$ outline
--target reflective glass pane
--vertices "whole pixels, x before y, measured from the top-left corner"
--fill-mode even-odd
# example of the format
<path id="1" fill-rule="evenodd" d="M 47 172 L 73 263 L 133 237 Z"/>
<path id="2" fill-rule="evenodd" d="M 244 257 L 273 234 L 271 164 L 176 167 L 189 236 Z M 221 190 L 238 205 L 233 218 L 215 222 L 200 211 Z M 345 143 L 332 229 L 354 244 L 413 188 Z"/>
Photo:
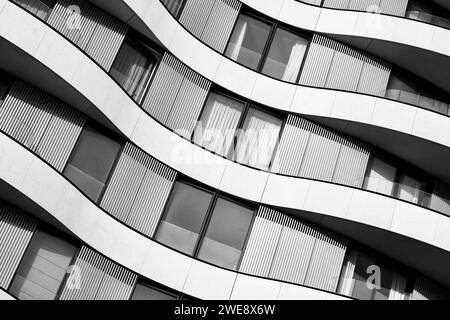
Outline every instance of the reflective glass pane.
<path id="1" fill-rule="evenodd" d="M 209 206 L 212 199 L 212 194 L 202 190 L 183 183 L 177 182 L 172 193 L 167 210 L 156 234 L 156 240 L 176 249 L 188 254 L 193 254 L 201 229 L 204 220 Z"/>
<path id="2" fill-rule="evenodd" d="M 146 50 L 144 45 L 140 45 L 131 41 L 125 40 L 111 68 L 110 73 L 113 78 L 138 102 L 142 99 L 153 69 L 158 59 L 152 54 L 150 50 Z"/>
<path id="3" fill-rule="evenodd" d="M 99 131 L 87 125 L 80 135 L 78 142 L 64 171 L 64 175 L 90 197 L 92 200 L 97 201 L 112 168 L 121 146 L 117 141 L 105 135 Z"/>
<path id="4" fill-rule="evenodd" d="M 70 264 L 78 248 L 66 241 L 54 235 L 44 232 L 38 230 L 34 235 L 30 244 L 25 253 L 10 287 L 10 292 L 22 300 L 51 300 L 55 298 Z"/>
<path id="5" fill-rule="evenodd" d="M 237 22 L 226 50 L 225 55 L 233 60 L 253 69 L 258 68 L 262 53 L 267 42 L 271 27 L 270 25 L 245 15 L 240 15 Z"/>
<path id="6" fill-rule="evenodd" d="M 194 142 L 212 151 L 221 155 L 226 156 L 233 141 L 234 135 L 243 111 L 244 104 L 241 102 L 216 93 L 211 93 L 208 98 L 200 120 L 196 127 L 194 135 Z"/>
<path id="7" fill-rule="evenodd" d="M 242 131 L 238 135 L 238 141 L 233 159 L 236 159 L 237 162 L 265 170 L 269 169 L 274 151 L 279 141 L 279 136 L 282 124 L 282 120 L 257 109 L 253 108 L 250 108 L 246 117 Z"/>
<path id="8" fill-rule="evenodd" d="M 288 31 L 278 28 L 276 32 L 267 57 L 264 64 L 263 71 L 264 74 L 283 80 L 291 82 L 296 82 L 304 56 L 308 44 L 308 40 Z"/>
<path id="9" fill-rule="evenodd" d="M 231 201 L 219 198 L 215 207 L 199 252 L 199 258 L 220 266 L 231 269 L 236 269 L 240 258 L 247 235 L 249 230 L 253 215 L 253 210 L 247 208 L 239 205 Z"/>
<path id="10" fill-rule="evenodd" d="M 368 175 L 365 179 L 364 184 L 364 189 L 370 190 L 388 195 L 392 195 L 395 177 L 396 175 L 396 168 L 388 163 L 377 158 L 373 158 L 371 162 L 371 166 Z"/>
<path id="11" fill-rule="evenodd" d="M 131 300 L 177 300 L 177 295 L 174 293 L 172 293 L 160 288 L 151 286 L 138 283 L 135 289 L 131 298 Z"/>

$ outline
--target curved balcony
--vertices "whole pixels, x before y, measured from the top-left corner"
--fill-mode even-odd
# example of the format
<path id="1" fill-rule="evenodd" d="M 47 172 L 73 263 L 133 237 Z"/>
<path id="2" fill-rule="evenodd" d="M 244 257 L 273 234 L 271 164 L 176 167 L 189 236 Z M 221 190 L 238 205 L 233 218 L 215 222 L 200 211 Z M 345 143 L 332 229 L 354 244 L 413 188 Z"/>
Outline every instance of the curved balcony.
<path id="1" fill-rule="evenodd" d="M 438 253 L 430 249 L 429 245 L 446 250 L 450 245 L 446 236 L 449 225 L 448 218 L 418 207 L 361 190 L 310 180 L 270 174 L 239 165 L 213 155 L 195 146 L 169 131 L 146 114 L 101 70 L 92 62 L 55 33 L 45 27 L 46 38 L 37 39 L 44 47 L 30 45 L 37 52 L 34 56 L 45 65 L 49 65 L 51 71 L 63 77 L 68 77 L 64 81 L 72 87 L 72 101 L 77 101 L 73 97 L 80 93 L 91 102 L 90 112 L 101 113 L 115 125 L 122 133 L 148 153 L 177 170 L 197 180 L 237 196 L 270 205 L 288 208 L 301 216 L 310 212 L 314 214 L 308 218 L 328 222 L 344 234 L 350 232 L 348 228 L 365 232 L 351 235 L 364 243 L 380 237 L 380 231 L 372 230 L 378 228 L 388 231 L 389 237 L 383 234 L 384 241 L 381 245 L 387 252 L 391 251 L 398 235 L 416 239 L 428 244 L 417 251 L 428 250 L 423 255 Z M 207 162 L 195 163 L 179 163 L 169 151 L 181 147 L 183 159 L 203 159 Z M 41 51 L 48 52 L 50 46 L 63 46 L 54 51 L 70 53 L 63 56 L 49 56 Z M 30 42 L 21 43 L 15 42 L 13 34 L 6 37 L 26 50 Z M 39 74 L 41 82 L 49 75 L 49 70 L 43 70 Z M 422 264 L 417 269 L 429 271 L 430 266 Z M 407 222 L 412 219 L 421 222 L 412 226 Z M 247 181 L 247 186 L 243 185 L 238 181 Z M 445 267 L 444 263 L 432 267 Z M 77 65 L 82 65 L 84 69 L 78 70 Z M 399 253 L 401 259 L 408 258 Z M 72 65 L 73 58 L 78 64 Z M 435 269 L 432 274 L 440 274 Z M 22 23 L 28 19 L 23 16 Z"/>
<path id="2" fill-rule="evenodd" d="M 1 158 L 0 177 L 1 181 L 0 195 L 6 197 L 19 207 L 25 205 L 33 214 L 48 221 L 60 224 L 89 246 L 100 252 L 112 260 L 141 275 L 180 292 L 203 299 L 334 299 L 345 299 L 345 297 L 307 287 L 257 277 L 227 270 L 202 262 L 163 246 L 131 229 L 108 214 L 91 201 L 59 173 L 33 154 L 5 135 L 0 133 L 0 149 L 5 156 Z"/>
<path id="3" fill-rule="evenodd" d="M 94 101 L 106 118 L 103 122 L 109 121 L 123 133 L 145 149 L 149 153 L 155 155 L 164 162 L 169 164 L 178 170 L 198 180 L 215 187 L 219 186 L 225 168 L 240 168 L 241 166 L 227 162 L 223 159 L 217 162 L 216 156 L 191 145 L 188 141 L 183 141 L 181 150 L 187 150 L 187 159 L 198 158 L 217 165 L 219 167 L 209 166 L 203 167 L 181 163 L 176 163 L 167 150 L 176 149 L 181 146 L 176 143 L 181 138 L 172 133 L 164 134 L 168 130 L 152 120 L 128 98 L 112 80 L 102 72 L 95 71 L 96 66 L 92 69 L 87 68 L 93 65 L 92 61 L 81 56 L 75 57 L 79 52 L 72 52 L 75 61 L 81 61 L 85 69 L 81 72 L 76 71 L 76 64 L 71 66 L 70 62 L 72 58 L 68 55 L 60 57 L 34 55 L 43 63 L 50 66 L 51 70 L 61 75 L 70 74 L 67 68 L 74 70 L 77 76 L 67 78 L 67 82 L 83 93 L 84 98 L 89 97 L 89 101 Z M 261 185 L 250 191 L 245 189 L 228 186 L 227 188 L 237 195 L 257 200 L 261 199 L 261 192 L 265 187 Z M 268 174 L 262 171 L 254 174 L 243 174 L 253 178 L 249 180 L 264 184 Z M 47 32 L 49 39 L 42 42 L 46 45 L 55 45 L 65 47 L 64 42 L 59 41 L 57 36 Z M 156 132 L 161 137 L 160 141 L 166 141 L 167 151 L 161 150 L 154 138 Z M 106 85 L 105 89 L 92 91 L 91 87 L 95 87 L 92 83 L 93 75 L 96 83 L 101 83 Z M 117 98 L 113 100 L 102 98 L 101 92 L 107 92 Z M 328 101 L 320 99 L 323 94 L 322 90 L 317 90 L 314 96 L 319 101 Z M 342 106 L 348 106 L 348 99 L 342 99 Z M 306 98 L 303 91 L 300 99 Z M 70 52 L 70 48 L 66 48 L 62 51 Z M 299 101 L 295 105 L 305 105 Z M 98 113 L 94 113 L 95 117 L 99 118 Z M 91 115 L 95 110 L 91 108 Z M 239 170 L 244 172 L 253 170 Z M 57 48 L 56 53 L 62 50 Z M 111 103 L 114 100 L 118 104 Z M 359 102 L 357 108 L 361 108 Z M 239 189 L 242 193 L 235 191 Z M 386 123 L 384 126 L 389 127 Z"/>
<path id="4" fill-rule="evenodd" d="M 348 3 L 346 8 L 344 7 L 337 7 L 325 6 L 322 0 L 296 0 L 296 1 L 310 5 L 331 9 L 338 10 L 358 11 L 363 12 L 373 12 L 379 14 L 389 15 L 393 15 L 397 17 L 402 17 L 427 23 L 433 25 L 448 29 L 450 29 L 450 20 L 442 17 L 425 12 L 417 10 L 406 10 L 404 16 L 397 14 L 380 12 L 380 8 L 376 5 L 368 5 L 363 8 L 357 7 L 351 7 Z"/>

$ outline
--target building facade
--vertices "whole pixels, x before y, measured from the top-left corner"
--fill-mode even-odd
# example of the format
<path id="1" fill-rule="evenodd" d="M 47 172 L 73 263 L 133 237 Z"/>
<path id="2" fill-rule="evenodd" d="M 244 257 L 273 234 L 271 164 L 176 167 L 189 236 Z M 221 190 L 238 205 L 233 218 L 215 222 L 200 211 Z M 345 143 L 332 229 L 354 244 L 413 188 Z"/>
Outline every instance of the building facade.
<path id="1" fill-rule="evenodd" d="M 299 299 L 427 300 L 450 299 L 450 172 L 447 168 L 450 155 L 450 5 L 441 0 L 0 0 L 0 299 L 148 299 Z"/>

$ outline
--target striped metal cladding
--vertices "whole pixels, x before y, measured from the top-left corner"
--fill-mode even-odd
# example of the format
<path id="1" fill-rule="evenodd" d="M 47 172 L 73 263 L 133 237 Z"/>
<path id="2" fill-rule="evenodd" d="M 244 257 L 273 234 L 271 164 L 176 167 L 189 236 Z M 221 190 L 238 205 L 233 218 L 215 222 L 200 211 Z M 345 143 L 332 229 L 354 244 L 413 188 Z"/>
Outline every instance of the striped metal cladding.
<path id="1" fill-rule="evenodd" d="M 105 70 L 109 70 L 119 50 L 128 29 L 127 25 L 100 9 L 94 6 L 87 1 L 77 0 L 58 0 L 48 19 L 48 23 L 68 38 L 84 51 L 102 66 Z M 79 15 L 73 8 L 79 7 Z"/>
<path id="2" fill-rule="evenodd" d="M 287 216 L 282 213 L 267 207 L 261 206 L 258 211 L 244 254 L 240 268 L 241 272 L 307 285 L 335 292 L 347 246 L 347 241 L 342 237 L 316 226 L 311 225 Z"/>
<path id="3" fill-rule="evenodd" d="M 280 215 L 277 211 L 261 206 L 258 211 L 249 236 L 248 242 L 245 249 L 240 267 L 240 271 L 259 276 L 267 276 L 269 273 L 273 262 L 273 258 L 276 253 L 282 230 L 286 224 L 288 217 L 284 215 Z"/>
<path id="4" fill-rule="evenodd" d="M 152 237 L 176 177 L 176 172 L 170 168 L 151 157 L 131 144 L 127 143 L 120 157 L 116 168 L 100 205 L 106 210 L 112 214 L 121 221 L 141 232 Z"/>
<path id="5" fill-rule="evenodd" d="M 60 300 L 126 300 L 130 297 L 137 279 L 137 275 L 85 246 L 83 246 L 76 260 L 73 265 L 80 268 L 81 283 L 80 288 L 71 288 L 65 285 L 60 296 Z"/>
<path id="6" fill-rule="evenodd" d="M 142 107 L 160 122 L 175 130 L 185 137 L 190 138 L 193 130 L 209 91 L 211 82 L 198 74 L 189 68 L 173 56 L 167 53 L 165 53 L 156 72 L 148 93 L 143 102 Z"/>
<path id="7" fill-rule="evenodd" d="M 411 300 L 450 300 L 450 292 L 446 289 L 435 282 L 430 280 L 422 275 L 418 274 L 416 277 L 415 285 L 412 293 Z"/>
<path id="8" fill-rule="evenodd" d="M 361 11 L 375 12 L 394 15 L 400 16 L 404 16 L 405 14 L 408 3 L 408 0 L 348 0 L 324 0 L 323 6 L 326 7 L 340 9 L 345 9 Z M 309 3 L 311 1 L 306 1 Z"/>
<path id="9" fill-rule="evenodd" d="M 375 57 L 369 55 L 359 50 L 354 49 L 334 40 L 315 34 L 312 40 L 301 76 L 299 83 L 306 85 L 336 89 L 352 91 L 363 93 L 383 96 L 387 87 L 391 70 L 391 65 Z"/>
<path id="10" fill-rule="evenodd" d="M 364 175 L 370 155 L 370 146 L 363 143 L 351 137 L 347 137 L 340 133 L 323 127 L 305 119 L 290 114 L 287 119 L 272 169 L 273 172 L 302 177 L 334 182 L 357 187 L 361 187 Z"/>
<path id="11" fill-rule="evenodd" d="M 30 85 L 19 80 L 16 80 L 0 109 L 0 129 L 11 136 L 19 142 L 38 154 L 58 170 L 62 171 L 67 161 L 86 120 L 86 116 L 40 90 Z"/>
<path id="12" fill-rule="evenodd" d="M 217 0 L 213 1 L 209 0 L 187 0 L 184 8 L 179 20 L 193 35 L 219 52 L 223 53 L 235 22 L 239 13 L 242 4 L 236 0 Z"/>
<path id="13" fill-rule="evenodd" d="M 0 287 L 7 289 L 31 239 L 37 226 L 37 220 L 33 217 L 24 213 L 20 210 L 1 201 L 0 206 Z"/>
<path id="14" fill-rule="evenodd" d="M 184 26 L 195 36 L 200 39 L 213 7 L 216 1 L 217 0 L 186 0 L 182 13 L 178 21 Z"/>

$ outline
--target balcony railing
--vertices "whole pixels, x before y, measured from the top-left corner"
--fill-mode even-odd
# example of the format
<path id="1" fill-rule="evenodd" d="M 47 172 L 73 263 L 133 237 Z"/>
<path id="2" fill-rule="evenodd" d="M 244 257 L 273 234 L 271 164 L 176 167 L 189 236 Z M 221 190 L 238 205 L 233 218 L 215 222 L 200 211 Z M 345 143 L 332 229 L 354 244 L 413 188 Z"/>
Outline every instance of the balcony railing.
<path id="1" fill-rule="evenodd" d="M 419 94 L 396 89 L 389 89 L 384 91 L 381 95 L 392 100 L 411 104 L 449 116 L 450 114 L 450 104 L 428 97 Z"/>
<path id="2" fill-rule="evenodd" d="M 428 13 L 417 11 L 412 11 L 412 10 L 406 12 L 405 17 L 411 19 L 421 21 L 428 23 L 445 28 L 450 29 L 450 20 L 445 18 L 433 15 Z"/>
<path id="3" fill-rule="evenodd" d="M 383 179 L 370 177 L 365 177 L 363 185 L 363 189 L 386 195 L 412 203 L 416 204 L 420 206 L 434 210 L 444 214 L 450 216 L 450 197 L 442 197 L 429 193 L 414 186 L 398 183 Z"/>

